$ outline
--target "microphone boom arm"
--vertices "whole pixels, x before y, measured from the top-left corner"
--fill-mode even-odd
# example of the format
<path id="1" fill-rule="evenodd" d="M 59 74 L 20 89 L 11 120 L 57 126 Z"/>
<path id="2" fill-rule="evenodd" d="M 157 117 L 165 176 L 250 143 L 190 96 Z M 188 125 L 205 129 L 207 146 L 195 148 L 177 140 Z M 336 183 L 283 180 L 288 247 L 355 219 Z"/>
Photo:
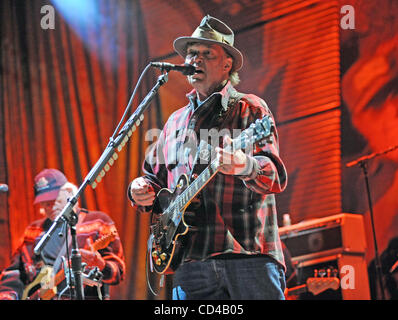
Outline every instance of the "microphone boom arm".
<path id="1" fill-rule="evenodd" d="M 90 184 L 94 190 L 118 157 L 117 151 L 121 151 L 136 128 L 142 121 L 144 116 L 143 114 L 158 91 L 161 85 L 162 85 L 168 81 L 168 73 L 159 76 L 158 80 L 156 84 L 147 95 L 119 132 L 115 139 L 111 139 L 103 153 L 97 162 L 86 177 L 83 183 L 79 188 L 76 194 L 72 198 L 68 199 L 68 203 L 54 221 L 53 224 L 47 232 L 41 239 L 34 249 L 35 254 L 40 254 L 40 253 L 59 224 L 64 221 L 72 222 L 73 218 L 72 216 L 73 208 L 84 189 Z"/>

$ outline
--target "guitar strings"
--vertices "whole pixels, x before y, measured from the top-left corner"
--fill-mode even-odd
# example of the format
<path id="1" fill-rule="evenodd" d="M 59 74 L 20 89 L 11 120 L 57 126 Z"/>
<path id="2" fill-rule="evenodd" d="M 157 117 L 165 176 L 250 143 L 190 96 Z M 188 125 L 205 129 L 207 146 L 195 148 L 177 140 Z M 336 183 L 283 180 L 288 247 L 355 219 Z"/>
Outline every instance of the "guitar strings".
<path id="1" fill-rule="evenodd" d="M 202 172 L 199 175 L 178 197 L 180 199 L 183 197 L 192 189 L 196 182 L 201 180 L 201 178 L 205 181 L 207 180 L 203 176 L 208 173 L 209 169 L 213 169 L 215 172 L 212 174 L 210 174 L 210 177 L 217 173 L 218 171 L 218 161 L 217 159 L 212 161 L 208 167 Z M 232 140 L 232 150 L 240 149 L 246 144 L 242 144 L 242 140 L 244 143 L 244 139 L 249 137 L 250 141 L 253 138 L 249 135 L 247 133 L 251 128 L 248 129 L 244 130 L 240 136 L 235 139 Z M 181 200 L 177 200 L 167 209 L 165 213 L 168 211 L 174 212 L 177 207 L 179 212 L 182 210 L 181 205 Z M 236 148 L 235 144 L 236 142 L 241 142 Z M 188 195 L 190 199 L 192 197 Z"/>

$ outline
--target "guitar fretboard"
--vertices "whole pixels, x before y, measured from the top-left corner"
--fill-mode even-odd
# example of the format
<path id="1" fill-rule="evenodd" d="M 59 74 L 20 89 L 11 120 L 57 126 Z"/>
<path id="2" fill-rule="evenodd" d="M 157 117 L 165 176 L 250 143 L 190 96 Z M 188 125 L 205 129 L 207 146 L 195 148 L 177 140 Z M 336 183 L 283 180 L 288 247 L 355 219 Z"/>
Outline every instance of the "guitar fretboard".
<path id="1" fill-rule="evenodd" d="M 168 208 L 169 212 L 181 212 L 206 185 L 219 170 L 219 164 L 217 159 L 212 161 L 208 167 L 202 171 L 202 173 L 178 196 L 172 205 Z M 249 146 L 252 146 L 256 142 L 263 140 L 271 134 L 272 120 L 268 115 L 262 119 L 258 120 L 247 129 L 242 132 L 237 138 L 232 140 L 231 146 L 226 149 L 233 150 L 245 149 Z"/>
<path id="2" fill-rule="evenodd" d="M 188 205 L 192 200 L 205 186 L 211 179 L 219 170 L 218 162 L 217 160 L 213 160 L 208 167 L 206 167 L 198 177 L 182 192 L 176 200 L 171 208 L 172 209 L 177 208 L 179 212 Z"/>

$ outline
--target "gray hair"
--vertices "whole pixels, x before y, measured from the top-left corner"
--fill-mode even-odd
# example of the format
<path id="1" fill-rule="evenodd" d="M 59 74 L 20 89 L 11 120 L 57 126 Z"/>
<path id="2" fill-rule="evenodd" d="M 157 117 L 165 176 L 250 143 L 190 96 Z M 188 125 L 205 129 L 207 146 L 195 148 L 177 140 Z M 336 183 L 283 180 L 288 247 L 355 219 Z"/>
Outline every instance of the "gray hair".
<path id="1" fill-rule="evenodd" d="M 237 71 L 234 71 L 229 73 L 229 80 L 234 87 L 240 83 L 240 79 L 239 75 Z M 233 63 L 232 66 L 235 62 L 233 56 L 231 55 L 223 48 L 227 56 L 232 59 Z"/>
<path id="2" fill-rule="evenodd" d="M 230 73 L 229 78 L 230 81 L 233 86 L 239 85 L 240 81 L 239 75 L 237 71 L 233 71 L 235 72 Z"/>

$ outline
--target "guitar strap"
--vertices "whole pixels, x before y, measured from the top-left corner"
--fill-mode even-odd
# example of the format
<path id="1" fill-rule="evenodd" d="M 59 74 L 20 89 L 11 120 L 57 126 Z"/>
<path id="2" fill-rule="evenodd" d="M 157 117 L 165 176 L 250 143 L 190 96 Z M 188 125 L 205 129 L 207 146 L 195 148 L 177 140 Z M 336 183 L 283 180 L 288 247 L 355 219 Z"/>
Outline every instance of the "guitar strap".
<path id="1" fill-rule="evenodd" d="M 67 233 L 67 237 L 68 243 L 63 245 L 60 251 L 57 256 L 56 260 L 54 262 L 53 267 L 55 274 L 60 270 L 61 264 L 63 261 L 62 257 L 64 257 L 66 253 L 66 251 L 67 247 L 70 251 L 71 247 L 72 239 L 70 229 L 66 227 L 68 226 L 67 222 L 63 225 L 65 231 L 66 228 Z M 86 209 L 82 208 L 78 208 L 76 211 L 76 215 L 78 216 L 78 222 L 77 224 L 81 223 L 85 218 L 88 211 Z M 63 233 L 66 235 L 66 232 Z"/>
<path id="2" fill-rule="evenodd" d="M 219 113 L 217 116 L 217 122 L 214 128 L 220 130 L 224 127 L 226 123 L 229 119 L 229 117 L 234 109 L 241 99 L 245 94 L 238 92 L 234 90 L 229 98 L 226 111 L 221 106 Z M 192 181 L 192 176 L 197 168 L 198 163 L 200 159 L 208 162 L 205 167 L 210 163 L 211 159 L 209 155 L 213 154 L 214 148 L 205 141 L 204 140 L 200 140 L 195 157 L 194 162 L 193 160 L 192 168 L 188 176 L 190 181 Z M 204 169 L 203 166 L 199 168 L 200 173 Z"/>
<path id="3" fill-rule="evenodd" d="M 69 228 L 67 228 L 67 223 L 65 223 L 64 226 L 67 231 L 67 237 L 68 243 L 63 245 L 53 265 L 53 267 L 55 274 L 60 270 L 63 259 L 61 259 L 65 256 L 67 247 L 70 251 L 71 247 L 72 239 L 71 233 Z M 78 223 L 76 224 L 80 224 L 85 218 L 88 211 L 86 209 L 82 208 L 78 208 L 76 211 L 76 215 L 78 216 Z M 64 234 L 66 234 L 65 231 Z"/>
<path id="4" fill-rule="evenodd" d="M 71 243 L 72 239 L 69 228 L 67 228 L 66 221 L 64 225 L 64 230 L 66 229 L 67 233 L 68 231 L 68 235 L 67 237 L 68 243 L 65 241 L 60 251 L 59 252 L 57 257 L 54 262 L 53 266 L 53 270 L 54 274 L 58 274 L 56 273 L 60 270 L 62 261 L 62 257 L 65 256 L 67 247 L 69 250 L 71 247 Z"/>

